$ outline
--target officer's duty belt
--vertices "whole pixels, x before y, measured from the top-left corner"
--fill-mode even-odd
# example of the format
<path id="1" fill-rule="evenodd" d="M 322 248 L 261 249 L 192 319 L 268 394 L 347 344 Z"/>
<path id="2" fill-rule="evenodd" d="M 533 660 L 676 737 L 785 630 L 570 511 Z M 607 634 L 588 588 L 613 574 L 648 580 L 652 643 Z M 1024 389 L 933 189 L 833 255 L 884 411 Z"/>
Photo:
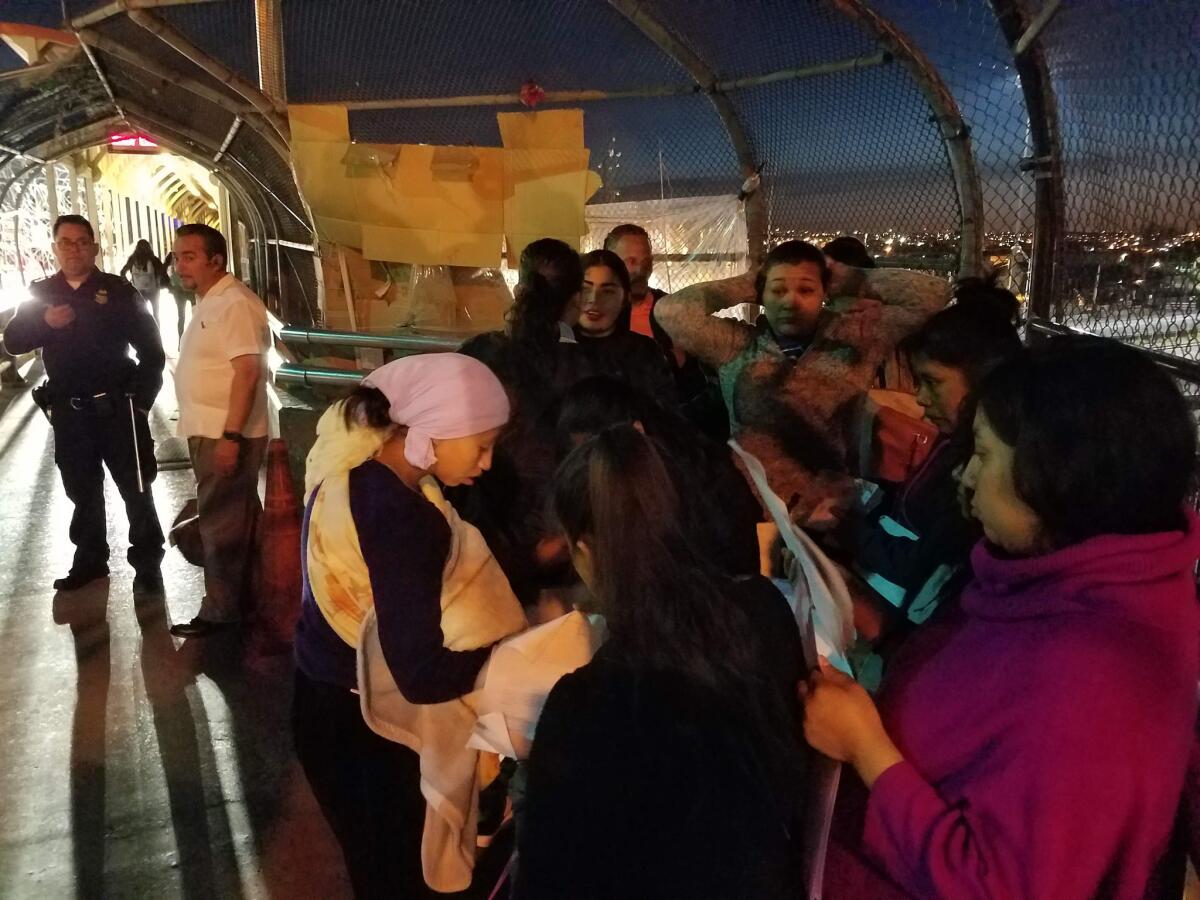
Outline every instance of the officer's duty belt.
<path id="1" fill-rule="evenodd" d="M 61 402 L 65 402 L 72 409 L 78 411 L 82 410 L 92 405 L 98 400 L 114 396 L 113 392 L 107 391 L 84 397 L 71 397 L 63 398 Z"/>

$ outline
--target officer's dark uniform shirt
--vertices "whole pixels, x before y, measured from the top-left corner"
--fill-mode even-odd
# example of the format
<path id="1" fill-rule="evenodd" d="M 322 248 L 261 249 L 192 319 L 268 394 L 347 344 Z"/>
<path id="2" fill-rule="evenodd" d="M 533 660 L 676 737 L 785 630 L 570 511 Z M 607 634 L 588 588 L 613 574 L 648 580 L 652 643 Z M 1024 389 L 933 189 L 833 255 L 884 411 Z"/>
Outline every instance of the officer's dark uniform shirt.
<path id="1" fill-rule="evenodd" d="M 29 288 L 34 299 L 22 305 L 4 332 L 4 343 L 11 354 L 27 353 L 40 347 L 55 402 L 72 397 L 86 398 L 106 392 L 133 393 L 135 406 L 148 411 L 161 387 L 165 358 L 158 327 L 133 286 L 120 277 L 95 269 L 79 287 L 73 289 L 62 272 L 33 283 Z M 51 328 L 43 318 L 48 305 L 70 304 L 76 319 L 62 329 Z M 130 345 L 137 354 L 137 363 L 128 354 Z"/>

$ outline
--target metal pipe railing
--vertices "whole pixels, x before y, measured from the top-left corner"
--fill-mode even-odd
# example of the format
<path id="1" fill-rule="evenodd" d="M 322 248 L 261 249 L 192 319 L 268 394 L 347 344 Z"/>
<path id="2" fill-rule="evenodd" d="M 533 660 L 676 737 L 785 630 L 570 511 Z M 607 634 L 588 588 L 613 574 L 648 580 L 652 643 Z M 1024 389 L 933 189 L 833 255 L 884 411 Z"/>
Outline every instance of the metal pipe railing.
<path id="1" fill-rule="evenodd" d="M 415 353 L 428 352 L 452 352 L 458 350 L 464 340 L 464 336 L 440 336 L 405 333 L 389 334 L 374 334 L 285 326 L 279 332 L 279 337 L 285 342 L 301 344 L 316 344 L 406 351 Z"/>
<path id="2" fill-rule="evenodd" d="M 286 384 L 313 386 L 318 385 L 353 386 L 358 383 L 368 373 L 364 371 L 309 366 L 283 362 L 274 372 L 274 380 L 277 385 Z"/>
<path id="3" fill-rule="evenodd" d="M 1171 355 L 1162 351 L 1140 347 L 1130 344 L 1171 373 L 1174 377 L 1192 383 L 1200 385 L 1200 363 Z M 1102 337 L 1094 333 L 1041 319 L 1031 319 L 1027 323 L 1028 331 L 1049 336 L 1071 336 Z"/>

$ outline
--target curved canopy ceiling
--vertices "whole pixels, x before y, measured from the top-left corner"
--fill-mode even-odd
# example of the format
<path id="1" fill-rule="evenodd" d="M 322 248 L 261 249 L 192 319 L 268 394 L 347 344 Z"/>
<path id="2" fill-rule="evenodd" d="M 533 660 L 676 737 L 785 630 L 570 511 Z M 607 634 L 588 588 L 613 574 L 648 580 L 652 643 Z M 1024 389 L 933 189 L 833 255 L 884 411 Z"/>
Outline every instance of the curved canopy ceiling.
<path id="1" fill-rule="evenodd" d="M 351 135 L 355 140 L 495 145 L 497 108 L 516 108 L 520 84 L 532 79 L 548 92 L 596 92 L 584 105 L 587 145 L 606 185 L 598 201 L 736 192 L 748 173 L 763 168 L 762 190 L 746 207 L 753 242 L 799 233 L 887 230 L 944 234 L 963 242 L 964 261 L 989 235 L 1028 234 L 1049 208 L 1059 231 L 1139 230 L 1151 218 L 1160 228 L 1196 228 L 1200 190 L 1200 4 L 1187 0 L 1132 4 L 1124 0 L 783 0 L 426 0 L 335 2 L 324 0 L 6 0 L 1 15 L 11 23 L 64 30 L 63 41 L 27 33 L 0 45 L 0 175 L 59 151 L 98 122 L 128 123 L 186 150 L 236 188 L 238 202 L 255 206 L 267 234 L 288 242 L 310 242 L 311 228 L 289 167 L 285 103 L 344 102 L 351 106 Z M 510 96 L 509 104 L 464 102 L 464 96 Z"/>

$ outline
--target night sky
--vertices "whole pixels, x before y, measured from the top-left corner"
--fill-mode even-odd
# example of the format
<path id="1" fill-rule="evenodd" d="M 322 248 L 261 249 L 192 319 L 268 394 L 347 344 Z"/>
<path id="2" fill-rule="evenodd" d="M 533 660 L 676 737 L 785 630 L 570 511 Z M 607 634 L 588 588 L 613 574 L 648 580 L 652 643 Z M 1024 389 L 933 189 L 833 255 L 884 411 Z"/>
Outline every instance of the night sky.
<path id="1" fill-rule="evenodd" d="M 296 102 L 509 92 L 531 76 L 548 89 L 620 89 L 689 82 L 686 73 L 602 0 L 547 0 L 543 3 L 434 0 L 407 3 L 288 0 L 283 6 L 289 98 Z M 1069 229 L 1141 228 L 1150 220 L 1172 228 L 1197 229 L 1200 162 L 1200 5 L 1188 0 L 1067 0 L 1043 36 L 1057 94 L 1068 179 Z M 953 228 L 958 213 L 940 139 L 914 82 L 896 65 L 739 91 L 732 96 L 760 160 L 766 160 L 773 221 L 816 229 Z M 942 71 L 971 130 L 989 230 L 1026 230 L 1030 225 L 1032 181 L 1016 167 L 1025 150 L 1024 104 L 1007 51 L 985 0 L 875 0 L 874 6 L 910 35 Z M 697 97 L 611 101 L 585 104 L 586 138 L 596 164 L 610 150 L 606 199 L 639 200 L 665 194 L 732 193 L 740 182 L 734 152 L 711 102 Z M 712 0 L 655 0 L 659 16 L 722 77 L 741 76 L 853 57 L 876 49 L 865 35 L 817 0 L 768 0 L 740 3 Z M 496 144 L 494 108 L 354 113 L 351 126 L 356 140 Z M 160 9 L 177 28 L 252 80 L 257 76 L 252 3 L 247 0 Z M 58 25 L 63 7 L 54 0 L 0 0 L 0 19 Z M 16 67 L 16 55 L 0 47 L 0 68 Z M 67 7 L 74 14 L 94 7 L 92 0 L 72 0 Z"/>

